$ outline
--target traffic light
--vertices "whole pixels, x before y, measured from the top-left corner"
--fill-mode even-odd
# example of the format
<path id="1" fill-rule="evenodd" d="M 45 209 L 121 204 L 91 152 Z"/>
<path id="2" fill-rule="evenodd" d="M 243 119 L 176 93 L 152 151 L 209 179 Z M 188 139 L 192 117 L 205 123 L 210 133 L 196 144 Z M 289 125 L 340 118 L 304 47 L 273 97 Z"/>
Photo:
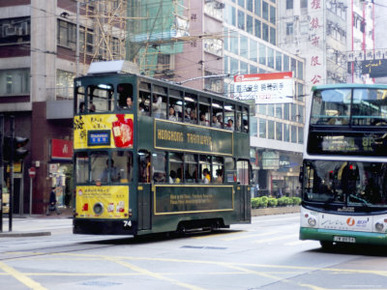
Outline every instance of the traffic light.
<path id="1" fill-rule="evenodd" d="M 5 136 L 4 138 L 3 149 L 3 160 L 8 161 L 19 161 L 24 159 L 28 154 L 28 150 L 23 147 L 28 144 L 29 140 L 29 139 L 25 137 L 15 137 L 13 138 L 9 136 Z"/>

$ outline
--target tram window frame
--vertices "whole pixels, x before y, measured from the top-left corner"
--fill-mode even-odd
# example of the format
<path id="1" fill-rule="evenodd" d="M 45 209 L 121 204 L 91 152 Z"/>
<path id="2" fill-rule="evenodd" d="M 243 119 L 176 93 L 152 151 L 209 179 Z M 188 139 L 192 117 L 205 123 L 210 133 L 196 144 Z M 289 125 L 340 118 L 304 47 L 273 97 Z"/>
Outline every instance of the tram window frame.
<path id="1" fill-rule="evenodd" d="M 236 131 L 242 131 L 242 110 L 241 106 L 237 105 L 239 106 L 236 106 L 236 112 L 235 110 L 236 115 L 235 128 Z"/>
<path id="2" fill-rule="evenodd" d="M 212 159 L 212 177 L 213 183 L 215 183 L 222 184 L 224 181 L 224 158 L 219 156 L 213 156 Z M 218 177 L 218 173 L 222 173 L 220 175 L 222 180 L 219 183 Z"/>
<path id="3" fill-rule="evenodd" d="M 169 174 L 167 174 L 167 153 L 165 152 L 153 152 L 151 156 L 152 174 L 152 180 L 156 183 L 168 183 L 168 180 Z"/>
<path id="4" fill-rule="evenodd" d="M 169 115 L 170 111 L 169 111 L 172 106 L 174 110 L 174 112 L 175 120 L 180 122 L 182 121 L 183 113 L 183 102 L 182 93 L 181 91 L 171 90 L 173 89 L 169 90 L 168 107 L 168 115 L 167 119 L 173 121 L 175 121 L 174 118 L 173 118 Z"/>
<path id="5" fill-rule="evenodd" d="M 150 152 L 146 150 L 139 150 L 137 154 L 138 170 L 138 182 L 141 183 L 151 183 L 153 175 L 152 165 L 151 161 L 152 161 Z"/>
<path id="6" fill-rule="evenodd" d="M 151 106 L 152 116 L 155 118 L 166 119 L 168 115 L 167 100 L 167 88 L 155 85 L 154 84 L 152 91 L 152 101 Z"/>
<path id="7" fill-rule="evenodd" d="M 183 183 L 184 181 L 183 177 L 184 167 L 184 161 L 183 163 L 184 158 L 184 154 L 182 153 L 173 152 L 169 152 L 168 158 L 169 164 L 168 171 L 169 169 L 169 177 L 173 179 L 174 177 L 174 180 L 169 179 L 169 183 Z M 175 178 L 174 176 L 173 176 L 172 171 L 174 171 Z"/>
<path id="8" fill-rule="evenodd" d="M 188 122 L 192 124 L 198 124 L 198 110 L 197 95 L 189 93 L 185 93 L 184 98 L 184 114 L 188 113 L 189 118 L 186 118 L 186 115 L 185 118 L 185 122 Z M 195 119 L 192 118 L 195 117 Z"/>
<path id="9" fill-rule="evenodd" d="M 114 86 L 111 84 L 102 83 L 97 85 L 89 85 L 87 88 L 87 93 L 88 107 L 87 111 L 90 113 L 94 113 L 99 112 L 99 113 L 106 112 L 112 112 L 114 109 Z M 105 91 L 106 95 L 102 94 Z"/>
<path id="10" fill-rule="evenodd" d="M 199 162 L 199 167 L 201 179 L 200 178 L 201 183 L 205 183 L 205 181 L 206 175 L 205 177 L 203 173 L 205 168 L 206 169 L 209 171 L 210 178 L 209 182 L 210 184 L 213 180 L 212 175 L 212 163 L 211 156 L 209 155 L 200 155 Z"/>
<path id="11" fill-rule="evenodd" d="M 235 105 L 231 103 L 225 103 L 224 106 L 224 128 L 230 130 L 235 130 Z M 231 118 L 232 122 L 232 127 L 229 126 L 228 123 Z"/>
<path id="12" fill-rule="evenodd" d="M 88 152 L 77 152 L 75 156 L 75 178 L 77 183 L 80 184 L 86 184 L 90 183 L 89 159 L 89 157 Z"/>
<path id="13" fill-rule="evenodd" d="M 83 86 L 77 86 L 75 90 L 75 95 L 77 100 L 76 104 L 77 102 L 76 108 L 74 108 L 74 112 L 76 112 L 79 114 L 87 113 L 86 112 L 86 100 L 85 87 Z M 83 110 L 82 108 L 83 106 Z"/>
<path id="14" fill-rule="evenodd" d="M 242 106 L 242 132 L 249 133 L 249 112 L 248 107 L 246 107 Z"/>
<path id="15" fill-rule="evenodd" d="M 196 154 L 186 154 L 188 153 L 184 154 L 184 182 L 187 183 L 197 183 L 198 179 L 198 155 Z"/>
<path id="16" fill-rule="evenodd" d="M 223 108 L 223 102 L 221 101 L 216 100 L 212 100 L 211 107 L 211 113 L 212 111 L 211 118 L 211 126 L 217 128 L 223 128 L 223 113 L 224 115 Z M 212 119 L 214 115 L 216 116 L 218 125 L 214 125 L 213 119 Z M 220 115 L 220 119 L 219 117 Z"/>
<path id="17" fill-rule="evenodd" d="M 133 84 L 129 83 L 119 83 L 117 86 L 117 108 L 121 110 L 132 110 L 134 105 L 133 92 Z M 127 98 L 130 97 L 132 101 L 132 106 L 130 107 L 128 107 L 127 102 Z"/>
<path id="18" fill-rule="evenodd" d="M 208 98 L 203 96 L 199 96 L 199 124 L 203 126 L 210 126 L 211 114 L 210 115 L 211 100 Z M 204 120 L 202 120 L 202 118 L 204 115 Z"/>

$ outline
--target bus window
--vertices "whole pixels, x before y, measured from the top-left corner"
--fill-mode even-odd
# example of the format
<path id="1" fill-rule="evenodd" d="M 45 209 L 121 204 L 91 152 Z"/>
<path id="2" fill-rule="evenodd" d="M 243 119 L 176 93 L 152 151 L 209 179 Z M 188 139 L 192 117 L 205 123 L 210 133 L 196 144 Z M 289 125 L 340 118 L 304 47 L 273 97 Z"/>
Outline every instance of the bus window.
<path id="1" fill-rule="evenodd" d="M 197 182 L 198 174 L 197 175 L 198 164 L 197 159 L 197 155 L 189 154 L 185 154 L 184 157 L 184 164 L 185 168 L 184 172 L 185 176 L 184 180 L 189 183 L 193 183 Z"/>
<path id="2" fill-rule="evenodd" d="M 170 171 L 169 178 L 169 183 L 178 183 L 183 182 L 183 178 L 182 174 L 183 170 L 183 154 L 179 153 L 169 153 L 169 173 Z"/>
<path id="3" fill-rule="evenodd" d="M 113 110 L 113 86 L 109 84 L 100 84 L 96 86 L 89 86 L 88 88 L 89 108 L 89 112 L 108 112 Z"/>
<path id="4" fill-rule="evenodd" d="M 132 109 L 133 105 L 133 88 L 132 84 L 124 83 L 117 85 L 118 106 L 119 108 L 124 109 Z"/>
<path id="5" fill-rule="evenodd" d="M 165 183 L 169 180 L 167 179 L 166 166 L 166 153 L 162 152 L 160 153 L 153 153 L 152 156 L 153 179 L 155 183 Z"/>
<path id="6" fill-rule="evenodd" d="M 204 155 L 200 155 L 200 172 L 202 173 L 201 178 L 201 182 L 204 183 L 210 183 L 212 180 L 211 175 L 212 177 L 211 162 L 211 156 Z"/>
<path id="7" fill-rule="evenodd" d="M 114 151 L 112 155 L 112 159 L 119 172 L 119 178 L 111 181 L 114 182 L 123 183 L 127 183 L 132 181 L 133 169 L 133 153 L 130 151 Z"/>
<path id="8" fill-rule="evenodd" d="M 88 154 L 85 152 L 81 152 L 76 154 L 75 158 L 76 178 L 76 182 L 80 184 L 85 183 L 87 183 L 89 180 L 89 170 L 88 166 L 89 162 Z"/>
<path id="9" fill-rule="evenodd" d="M 151 173 L 152 173 L 150 153 L 146 151 L 139 151 L 138 154 L 139 175 L 139 182 L 142 183 L 150 183 L 151 181 Z"/>
<path id="10" fill-rule="evenodd" d="M 77 87 L 76 90 L 76 97 L 78 106 L 76 107 L 74 111 L 78 113 L 85 113 L 86 109 L 85 100 L 85 91 L 84 87 Z"/>
<path id="11" fill-rule="evenodd" d="M 95 151 L 97 152 L 93 152 L 90 156 L 91 166 L 91 180 L 89 180 L 93 183 L 95 183 L 98 185 L 102 183 L 107 183 L 109 177 L 108 170 L 112 165 L 109 160 L 109 157 L 107 152 L 103 152 Z"/>

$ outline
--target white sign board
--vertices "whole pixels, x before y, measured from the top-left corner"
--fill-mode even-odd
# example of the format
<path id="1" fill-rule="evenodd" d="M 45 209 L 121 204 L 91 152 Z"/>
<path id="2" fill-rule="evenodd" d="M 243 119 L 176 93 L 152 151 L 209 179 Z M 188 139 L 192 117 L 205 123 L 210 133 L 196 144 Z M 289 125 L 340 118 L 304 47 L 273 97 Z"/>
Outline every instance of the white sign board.
<path id="1" fill-rule="evenodd" d="M 279 73 L 257 74 L 240 75 L 234 76 L 233 91 L 233 98 L 241 100 L 245 100 L 254 99 L 256 104 L 259 103 L 289 103 L 293 101 L 295 83 L 292 77 L 292 72 L 284 72 Z"/>

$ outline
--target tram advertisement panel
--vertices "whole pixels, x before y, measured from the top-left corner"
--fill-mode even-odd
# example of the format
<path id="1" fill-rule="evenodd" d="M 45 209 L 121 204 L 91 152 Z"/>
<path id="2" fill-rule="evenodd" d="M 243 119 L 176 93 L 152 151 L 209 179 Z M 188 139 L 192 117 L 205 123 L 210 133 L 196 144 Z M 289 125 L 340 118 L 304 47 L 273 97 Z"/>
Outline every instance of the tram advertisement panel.
<path id="1" fill-rule="evenodd" d="M 214 186 L 216 185 L 206 186 L 201 186 L 197 185 L 193 186 L 185 186 L 159 185 L 155 187 L 155 199 L 154 210 L 156 215 L 199 212 L 220 211 L 232 211 L 234 207 L 233 198 L 233 187 L 224 185 Z"/>
<path id="2" fill-rule="evenodd" d="M 101 218 L 105 219 L 114 218 L 126 218 L 129 210 L 129 188 L 126 186 L 76 186 L 76 212 L 79 213 L 78 218 Z"/>
<path id="3" fill-rule="evenodd" d="M 90 115 L 74 116 L 74 149 L 81 149 L 92 148 L 96 149 L 101 148 L 133 148 L 133 114 L 112 114 L 108 115 Z"/>
<path id="4" fill-rule="evenodd" d="M 190 152 L 203 152 L 219 154 L 231 156 L 233 155 L 233 136 L 232 131 L 217 129 L 206 129 L 196 126 L 185 124 L 178 124 L 160 120 L 156 120 L 154 131 L 155 148 L 164 149 L 169 149 Z"/>

